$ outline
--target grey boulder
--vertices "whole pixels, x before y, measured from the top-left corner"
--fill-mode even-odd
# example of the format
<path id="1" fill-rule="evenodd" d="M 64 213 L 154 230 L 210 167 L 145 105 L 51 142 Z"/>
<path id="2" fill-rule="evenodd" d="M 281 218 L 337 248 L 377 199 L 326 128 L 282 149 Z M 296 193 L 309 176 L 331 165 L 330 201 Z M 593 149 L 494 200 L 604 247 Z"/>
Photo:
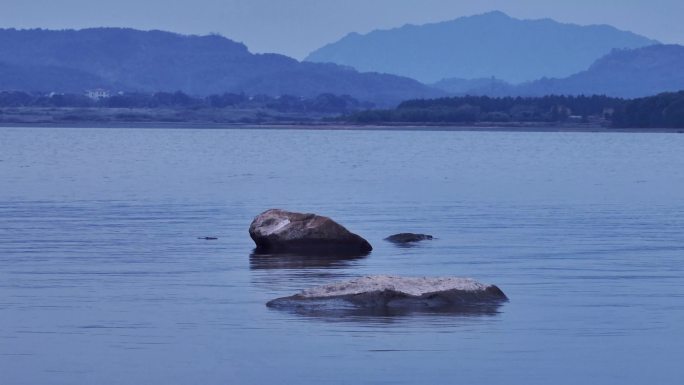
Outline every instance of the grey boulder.
<path id="1" fill-rule="evenodd" d="M 271 209 L 257 216 L 252 222 L 249 229 L 249 233 L 256 245 L 257 253 L 311 253 L 360 255 L 369 253 L 372 249 L 370 243 L 358 235 L 350 232 L 346 228 L 329 218 L 313 214 L 296 213 L 278 209 Z"/>
<path id="2" fill-rule="evenodd" d="M 416 312 L 430 312 L 476 314 L 493 314 L 500 305 L 508 300 L 505 294 L 495 285 L 484 284 L 468 278 L 446 277 L 437 278 L 421 277 L 367 276 L 361 278 L 310 288 L 292 296 L 275 299 L 267 303 L 268 307 L 309 315 L 398 315 Z"/>

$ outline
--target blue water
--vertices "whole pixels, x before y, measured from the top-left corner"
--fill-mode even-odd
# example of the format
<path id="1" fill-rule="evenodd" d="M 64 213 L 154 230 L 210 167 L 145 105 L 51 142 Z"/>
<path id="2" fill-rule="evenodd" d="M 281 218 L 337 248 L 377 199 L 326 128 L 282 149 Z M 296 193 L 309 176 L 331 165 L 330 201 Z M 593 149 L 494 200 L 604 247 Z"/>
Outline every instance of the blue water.
<path id="1" fill-rule="evenodd" d="M 4 385 L 71 384 L 571 384 L 684 384 L 684 134 L 515 133 L 263 130 L 94 129 L 0 128 L 0 383 Z M 414 315 L 399 317 L 317 317 L 270 310 L 264 303 L 307 287 L 366 274 L 466 276 L 497 285 L 511 298 L 497 313 L 484 315 Z M 326 214 L 368 239 L 376 249 L 366 258 L 331 261 L 254 257 L 247 229 L 253 216 L 271 207 Z M 389 234 L 405 231 L 431 233 L 438 239 L 413 248 L 399 248 L 381 240 Z M 216 242 L 196 239 L 205 236 L 220 237 Z"/>

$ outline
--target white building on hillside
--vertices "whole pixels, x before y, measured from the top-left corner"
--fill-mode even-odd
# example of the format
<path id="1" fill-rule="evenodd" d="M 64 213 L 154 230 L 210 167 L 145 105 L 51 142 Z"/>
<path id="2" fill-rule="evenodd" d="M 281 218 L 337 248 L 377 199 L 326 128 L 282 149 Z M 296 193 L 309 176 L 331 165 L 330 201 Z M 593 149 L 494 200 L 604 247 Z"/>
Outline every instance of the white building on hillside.
<path id="1" fill-rule="evenodd" d="M 92 89 L 94 90 L 90 90 L 86 91 L 86 96 L 94 100 L 104 99 L 105 98 L 109 98 L 111 95 L 109 91 L 104 89 Z"/>

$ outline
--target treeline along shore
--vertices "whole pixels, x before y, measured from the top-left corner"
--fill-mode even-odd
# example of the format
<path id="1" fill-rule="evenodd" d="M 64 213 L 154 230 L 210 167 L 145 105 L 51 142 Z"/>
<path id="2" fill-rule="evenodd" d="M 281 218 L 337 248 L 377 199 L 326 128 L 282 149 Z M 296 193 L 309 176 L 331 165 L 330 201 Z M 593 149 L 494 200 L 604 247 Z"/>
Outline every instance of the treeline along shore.
<path id="1" fill-rule="evenodd" d="M 50 125 L 89 124 L 102 125 L 122 123 L 138 124 L 143 123 L 189 123 L 195 125 L 217 124 L 308 123 L 317 122 L 372 107 L 372 103 L 363 103 L 349 96 L 341 96 L 330 94 L 323 94 L 310 98 L 306 98 L 287 95 L 277 97 L 231 93 L 217 94 L 204 97 L 191 96 L 182 92 L 134 93 L 121 93 L 94 98 L 81 94 L 47 94 L 12 91 L 0 92 L 0 124 L 33 124 Z"/>
<path id="2" fill-rule="evenodd" d="M 36 94 L 14 91 L 2 91 L 0 95 L 0 124 L 7 125 L 102 125 L 173 124 L 193 126 L 232 124 L 274 124 L 372 126 L 467 126 L 571 128 L 575 127 L 617 129 L 684 129 L 684 91 L 634 99 L 626 99 L 601 96 L 488 97 L 484 96 L 469 96 L 408 100 L 391 109 L 375 109 L 371 103 L 363 102 L 346 95 L 323 94 L 312 98 L 284 95 L 277 97 L 228 93 L 199 97 L 188 95 L 182 92 L 136 93 L 117 94 L 94 98 L 79 94 Z"/>
<path id="3" fill-rule="evenodd" d="M 684 128 L 684 90 L 676 93 L 663 93 L 655 96 L 635 99 L 625 99 L 602 96 L 555 96 L 533 97 L 509 97 L 495 98 L 484 96 L 473 96 L 453 97 L 425 100 L 412 100 L 404 102 L 394 109 L 380 109 L 361 111 L 345 117 L 347 121 L 359 124 L 485 124 L 501 125 L 521 123 L 558 125 L 559 124 L 581 124 L 617 128 Z"/>

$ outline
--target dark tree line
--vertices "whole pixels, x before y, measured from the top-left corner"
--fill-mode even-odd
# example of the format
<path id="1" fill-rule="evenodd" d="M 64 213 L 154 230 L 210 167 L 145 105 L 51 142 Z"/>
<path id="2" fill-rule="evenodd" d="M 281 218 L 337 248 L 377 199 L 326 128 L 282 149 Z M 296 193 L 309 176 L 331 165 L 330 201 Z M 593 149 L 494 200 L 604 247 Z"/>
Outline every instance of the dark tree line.
<path id="1" fill-rule="evenodd" d="M 516 122 L 582 122 L 593 121 L 619 128 L 684 128 L 684 91 L 677 93 L 666 93 L 650 97 L 628 100 L 603 96 L 555 96 L 533 97 L 509 97 L 495 98 L 483 96 L 473 96 L 412 100 L 401 103 L 397 108 L 388 110 L 367 110 L 347 115 L 347 120 L 358 123 L 466 123 L 489 122 L 495 123 Z"/>
<path id="2" fill-rule="evenodd" d="M 650 97 L 630 100 L 625 102 L 615 113 L 613 119 L 613 126 L 623 128 L 684 128 L 684 90 L 676 93 L 665 93 Z"/>
<path id="3" fill-rule="evenodd" d="M 62 108 L 66 107 L 87 108 L 183 108 L 190 109 L 213 108 L 266 108 L 286 112 L 348 113 L 372 107 L 372 104 L 363 103 L 347 95 L 322 94 L 314 98 L 304 98 L 288 95 L 277 97 L 262 95 L 248 96 L 244 94 L 227 93 L 200 97 L 194 97 L 181 92 L 160 92 L 152 94 L 136 93 L 115 94 L 107 98 L 93 99 L 81 94 L 57 94 L 49 95 L 33 94 L 17 91 L 2 91 L 0 95 L 0 108 L 23 107 L 51 107 Z"/>
<path id="4" fill-rule="evenodd" d="M 624 100 L 602 96 L 557 96 L 533 97 L 511 97 L 495 98 L 484 96 L 463 96 L 428 100 L 422 99 L 403 102 L 394 110 L 373 110 L 360 112 L 352 115 L 350 119 L 357 122 L 406 122 L 413 123 L 422 122 L 437 123 L 512 122 L 559 122 L 574 118 L 586 119 L 593 116 L 604 118 L 621 105 Z"/>
<path id="5" fill-rule="evenodd" d="M 0 108 L 33 107 L 56 108 L 74 107 L 79 108 L 150 108 L 199 109 L 206 108 L 221 109 L 225 108 L 270 109 L 282 112 L 346 114 L 341 120 L 356 123 L 415 123 L 540 122 L 593 121 L 619 128 L 684 128 L 684 91 L 628 100 L 603 96 L 560 96 L 495 98 L 483 96 L 472 96 L 403 101 L 396 109 L 371 110 L 372 104 L 361 102 L 347 95 L 322 94 L 314 98 L 304 98 L 287 95 L 276 97 L 261 95 L 250 96 L 243 94 L 227 93 L 201 97 L 194 97 L 181 92 L 170 93 L 162 92 L 152 94 L 136 93 L 116 94 L 107 98 L 93 99 L 81 94 L 55 94 L 51 95 L 33 94 L 17 91 L 0 91 Z"/>

